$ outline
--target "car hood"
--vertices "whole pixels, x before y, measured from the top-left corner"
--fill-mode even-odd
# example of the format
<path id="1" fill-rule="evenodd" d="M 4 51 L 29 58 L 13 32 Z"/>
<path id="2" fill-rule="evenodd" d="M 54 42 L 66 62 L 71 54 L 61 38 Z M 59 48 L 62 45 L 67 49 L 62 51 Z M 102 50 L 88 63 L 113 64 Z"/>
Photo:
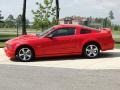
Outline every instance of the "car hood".
<path id="1" fill-rule="evenodd" d="M 24 36 L 20 36 L 10 40 L 5 43 L 8 43 L 10 44 L 13 43 L 26 41 L 36 40 L 40 38 L 39 37 L 34 35 L 22 35 Z"/>

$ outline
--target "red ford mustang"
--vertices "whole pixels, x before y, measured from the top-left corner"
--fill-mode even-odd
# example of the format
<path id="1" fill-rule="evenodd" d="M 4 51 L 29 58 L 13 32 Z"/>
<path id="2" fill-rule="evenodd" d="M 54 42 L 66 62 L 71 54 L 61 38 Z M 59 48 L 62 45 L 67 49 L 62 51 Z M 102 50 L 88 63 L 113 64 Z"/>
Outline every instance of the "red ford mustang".
<path id="1" fill-rule="evenodd" d="M 107 28 L 104 28 L 100 30 L 95 29 L 79 25 L 58 25 L 56 26 L 55 26 L 46 31 L 36 35 L 26 35 L 18 37 L 14 39 L 10 40 L 6 42 L 5 51 L 6 55 L 11 58 L 16 58 L 17 60 L 24 61 L 29 61 L 33 60 L 37 57 L 44 57 L 57 56 L 72 55 L 76 55 L 83 54 L 85 57 L 90 58 L 94 58 L 99 56 L 101 50 L 102 51 L 109 50 L 114 48 L 114 41 L 112 37 L 111 30 Z"/>

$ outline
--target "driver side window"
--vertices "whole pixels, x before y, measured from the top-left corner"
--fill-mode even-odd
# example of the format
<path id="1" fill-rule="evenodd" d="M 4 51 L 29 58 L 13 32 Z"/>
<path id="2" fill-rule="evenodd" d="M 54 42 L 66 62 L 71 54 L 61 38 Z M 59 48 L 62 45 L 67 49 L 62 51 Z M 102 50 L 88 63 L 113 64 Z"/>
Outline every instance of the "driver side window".
<path id="1" fill-rule="evenodd" d="M 51 33 L 50 36 L 56 37 L 65 36 L 74 35 L 75 33 L 75 28 L 62 28 L 57 30 L 56 30 Z"/>

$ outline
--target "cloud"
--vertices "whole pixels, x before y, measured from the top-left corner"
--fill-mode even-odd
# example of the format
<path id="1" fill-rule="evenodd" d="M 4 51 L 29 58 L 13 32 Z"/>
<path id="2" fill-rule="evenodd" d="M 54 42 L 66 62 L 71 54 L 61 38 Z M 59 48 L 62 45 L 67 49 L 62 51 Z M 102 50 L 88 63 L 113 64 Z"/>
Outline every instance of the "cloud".
<path id="1" fill-rule="evenodd" d="M 120 5 L 120 1 L 118 0 L 96 0 L 101 6 L 105 8 L 110 9 L 118 8 Z"/>

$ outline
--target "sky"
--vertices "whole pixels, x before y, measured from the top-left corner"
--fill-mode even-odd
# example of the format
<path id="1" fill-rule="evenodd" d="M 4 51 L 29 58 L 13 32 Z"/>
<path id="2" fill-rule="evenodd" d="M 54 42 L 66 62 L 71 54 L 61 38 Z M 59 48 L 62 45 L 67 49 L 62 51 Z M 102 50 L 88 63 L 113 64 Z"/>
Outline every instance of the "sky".
<path id="1" fill-rule="evenodd" d="M 119 9 L 120 4 L 120 0 L 59 0 L 60 4 L 60 18 L 62 18 L 68 16 L 83 16 L 90 17 L 88 16 L 97 17 L 107 17 L 110 10 L 112 10 L 114 12 L 115 20 L 113 20 L 114 23 L 119 24 L 120 24 L 120 7 Z M 0 10 L 2 10 L 2 13 L 5 18 L 10 14 L 12 14 L 16 17 L 23 12 L 22 11 L 23 0 L 0 0 Z M 26 15 L 29 20 L 32 21 L 33 21 L 33 15 L 31 11 L 32 10 L 36 10 L 37 8 L 36 4 L 34 3 L 37 1 L 41 3 L 44 1 L 42 0 L 27 0 L 27 15 Z"/>

